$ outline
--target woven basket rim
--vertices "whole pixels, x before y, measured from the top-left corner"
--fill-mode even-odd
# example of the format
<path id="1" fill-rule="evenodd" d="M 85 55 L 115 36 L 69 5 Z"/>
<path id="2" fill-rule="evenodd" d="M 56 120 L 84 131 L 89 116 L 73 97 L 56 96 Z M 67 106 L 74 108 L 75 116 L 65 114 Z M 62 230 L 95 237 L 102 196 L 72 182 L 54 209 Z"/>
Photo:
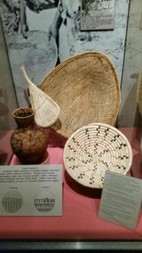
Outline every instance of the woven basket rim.
<path id="1" fill-rule="evenodd" d="M 95 186 L 94 188 L 94 185 L 88 185 L 88 181 L 87 183 L 81 183 L 74 175 L 68 166 L 66 158 L 67 152 L 71 142 L 76 136 L 79 136 L 79 133 L 83 132 L 83 130 L 90 129 L 96 129 L 94 128 L 100 126 L 111 129 L 114 133 L 119 134 L 125 143 L 127 148 L 128 154 L 129 152 L 129 157 L 127 165 L 127 170 L 125 170 L 125 173 L 119 173 L 125 175 L 129 172 L 129 171 L 131 167 L 132 163 L 133 157 L 132 149 L 129 141 L 125 135 L 119 130 L 115 127 L 108 124 L 97 122 L 99 123 L 93 123 L 86 126 L 84 126 L 74 132 L 68 139 L 65 144 L 63 154 L 63 160 L 65 169 L 71 177 L 72 178 L 78 183 L 90 188 L 100 189 L 104 187 L 102 186 Z M 117 172 L 119 171 L 115 171 L 113 172 Z M 82 149 L 81 152 L 83 152 Z M 71 152 L 70 153 L 71 155 Z"/>
<path id="2" fill-rule="evenodd" d="M 42 82 L 40 86 L 41 90 L 45 92 L 49 90 L 53 85 L 52 83 L 54 79 L 54 88 L 55 86 L 58 90 L 58 94 L 56 94 L 53 98 L 54 94 L 51 90 L 48 95 L 52 97 L 59 105 L 61 109 L 61 119 L 62 117 L 63 111 L 69 112 L 69 114 L 74 113 L 76 112 L 72 112 L 69 110 L 70 106 L 70 103 L 68 107 L 69 108 L 62 108 L 62 101 L 58 103 L 59 96 L 61 95 L 60 86 L 62 90 L 62 83 L 60 83 L 63 73 L 64 71 L 64 81 L 62 78 L 62 82 L 67 82 L 69 78 L 69 72 L 67 72 L 71 65 L 79 64 L 80 60 L 82 65 L 82 61 L 86 59 L 90 59 L 93 64 L 93 60 L 99 58 L 103 61 L 107 61 L 106 62 L 109 66 L 113 81 L 112 86 L 113 87 L 115 92 L 113 96 L 112 94 L 113 101 L 115 101 L 111 107 L 111 111 L 107 111 L 109 112 L 107 113 L 111 115 L 108 121 L 106 122 L 105 116 L 102 116 L 102 123 L 107 123 L 111 125 L 114 125 L 116 121 L 118 114 L 119 108 L 121 101 L 120 83 L 118 77 L 116 70 L 112 62 L 109 57 L 105 54 L 101 52 L 97 51 L 85 51 L 87 52 L 82 52 L 70 57 L 55 67 L 47 76 Z M 78 128 L 82 127 L 82 125 L 77 126 L 77 128 L 75 128 L 69 132 L 69 127 L 66 126 L 66 121 L 64 117 L 64 120 L 61 120 L 61 128 L 58 128 L 58 123 L 52 126 L 56 131 L 66 137 L 68 137 Z M 74 83 L 69 82 L 68 87 L 66 87 L 66 91 L 69 87 L 73 87 Z M 93 68 L 94 73 L 95 71 L 95 66 L 92 65 L 92 67 L 91 72 Z M 98 115 L 99 113 L 99 109 L 101 112 L 102 108 L 98 108 Z M 91 119 L 90 122 L 86 122 L 84 125 L 91 123 Z M 74 82 L 76 82 L 77 76 L 74 78 Z M 95 97 L 94 99 L 94 109 L 95 107 Z M 109 104 L 112 104 L 112 101 L 109 101 Z M 98 117 L 98 119 L 94 121 L 100 121 Z M 80 66 L 78 66 L 78 69 L 80 69 Z M 66 96 L 66 101 L 68 100 Z M 97 113 L 95 117 L 97 118 Z M 94 79 L 91 76 L 92 80 Z M 110 82 L 112 82 L 111 79 Z M 70 95 L 69 93 L 68 96 Z M 86 112 L 87 114 L 87 109 Z M 60 121 L 60 116 L 59 119 Z"/>

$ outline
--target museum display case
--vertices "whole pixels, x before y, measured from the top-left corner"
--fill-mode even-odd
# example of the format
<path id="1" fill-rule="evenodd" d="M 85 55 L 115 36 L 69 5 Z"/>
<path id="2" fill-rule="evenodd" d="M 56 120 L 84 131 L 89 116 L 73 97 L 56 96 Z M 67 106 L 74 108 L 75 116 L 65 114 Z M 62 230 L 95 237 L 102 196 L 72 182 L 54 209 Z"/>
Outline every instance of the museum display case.
<path id="1" fill-rule="evenodd" d="M 82 250 L 110 251 L 123 250 L 129 251 L 133 250 L 142 251 L 142 212 L 141 208 L 142 150 L 142 56 L 141 44 L 142 32 L 142 0 L 87 1 L 93 7 L 88 7 L 87 11 L 95 6 L 95 10 L 101 17 L 100 24 L 103 25 L 102 16 L 110 17 L 114 11 L 114 16 L 109 30 L 109 22 L 100 30 L 95 27 L 82 31 L 80 27 L 81 17 L 86 9 L 81 9 L 81 2 L 85 7 L 86 1 L 75 0 L 70 3 L 66 1 L 48 1 L 21 1 L 21 7 L 17 1 L 12 5 L 7 1 L 0 1 L 1 20 L 0 27 L 0 157 L 0 251 L 22 251 L 31 250 L 35 251 Z M 47 134 L 48 142 L 47 150 L 48 158 L 43 163 L 21 164 L 13 152 L 10 140 L 17 126 L 12 116 L 12 112 L 19 107 L 32 107 L 35 112 L 37 125 L 42 113 L 38 115 L 38 109 L 46 116 L 44 103 L 47 98 L 57 106 L 60 113 L 55 123 L 45 127 L 43 117 L 40 121 L 41 126 Z M 31 90 L 20 69 L 23 64 L 32 83 L 36 85 L 36 90 Z M 58 38 L 53 36 L 53 22 L 58 20 Z M 33 148 L 31 134 L 28 128 L 28 151 Z M 51 106 L 48 111 L 51 119 L 55 112 Z M 18 139 L 16 147 L 19 153 L 21 143 Z M 35 110 L 34 105 L 36 99 L 36 106 L 39 100 L 39 107 Z M 108 173 L 105 180 L 105 173 L 110 170 L 113 175 Z M 38 89 L 43 92 L 37 96 Z M 46 94 L 43 100 L 42 93 Z M 38 137 L 37 144 L 41 143 Z M 110 8 L 111 12 L 105 13 Z M 118 172 L 119 176 L 113 177 Z M 46 26 L 46 22 L 51 24 Z M 61 18 L 57 14 L 61 14 Z M 53 19 L 49 21 L 49 17 Z"/>

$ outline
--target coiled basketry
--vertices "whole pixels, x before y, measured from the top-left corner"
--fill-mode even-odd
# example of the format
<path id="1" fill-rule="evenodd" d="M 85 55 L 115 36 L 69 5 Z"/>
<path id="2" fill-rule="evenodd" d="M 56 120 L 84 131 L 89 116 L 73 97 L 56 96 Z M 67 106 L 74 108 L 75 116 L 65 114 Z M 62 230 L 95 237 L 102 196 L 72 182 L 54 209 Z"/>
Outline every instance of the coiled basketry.
<path id="1" fill-rule="evenodd" d="M 108 170 L 116 172 L 121 174 L 126 175 L 130 169 L 132 161 L 132 150 L 129 142 L 125 135 L 123 134 L 116 128 L 107 124 L 101 123 L 94 123 L 94 124 L 82 127 L 73 133 L 67 141 L 64 148 L 63 158 L 64 162 L 65 168 L 70 176 L 79 183 L 85 186 L 93 188 L 103 188 L 103 184 L 105 176 L 105 172 Z"/>
<path id="2" fill-rule="evenodd" d="M 100 122 L 112 125 L 114 125 L 117 118 L 118 113 L 120 104 L 121 97 L 120 90 L 120 84 L 118 78 L 117 73 L 110 59 L 104 54 L 100 52 L 84 52 L 71 57 L 63 62 L 56 66 L 53 71 L 49 73 L 40 86 L 41 90 L 45 92 L 49 96 L 58 104 L 61 109 L 59 119 L 52 127 L 60 134 L 68 138 L 74 133 L 74 131 L 84 126 L 94 122 Z"/>

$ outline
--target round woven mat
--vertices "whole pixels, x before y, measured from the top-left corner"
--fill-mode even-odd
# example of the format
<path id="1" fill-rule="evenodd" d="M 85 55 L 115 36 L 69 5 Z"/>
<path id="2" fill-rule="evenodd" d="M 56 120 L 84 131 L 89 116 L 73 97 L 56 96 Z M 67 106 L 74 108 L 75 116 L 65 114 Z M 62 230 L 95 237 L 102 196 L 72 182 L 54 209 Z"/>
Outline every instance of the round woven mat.
<path id="1" fill-rule="evenodd" d="M 120 132 L 119 130 L 114 127 L 107 124 L 99 123 L 95 123 L 92 125 L 85 126 L 75 131 L 69 138 L 66 143 L 64 148 L 63 159 L 65 168 L 70 176 L 76 181 L 82 185 L 92 188 L 103 188 L 105 173 L 107 170 L 126 175 L 131 167 L 132 161 L 132 150 L 129 142 L 125 135 Z"/>
<path id="2" fill-rule="evenodd" d="M 58 65 L 44 80 L 40 86 L 40 88 L 52 98 L 60 106 L 61 110 L 60 114 L 59 119 L 52 127 L 59 133 L 68 138 L 76 129 L 93 122 L 100 122 L 109 124 L 113 126 L 117 118 L 120 102 L 120 86 L 115 68 L 108 57 L 102 53 L 92 51 L 94 52 L 87 52 L 83 53 L 73 56 Z"/>

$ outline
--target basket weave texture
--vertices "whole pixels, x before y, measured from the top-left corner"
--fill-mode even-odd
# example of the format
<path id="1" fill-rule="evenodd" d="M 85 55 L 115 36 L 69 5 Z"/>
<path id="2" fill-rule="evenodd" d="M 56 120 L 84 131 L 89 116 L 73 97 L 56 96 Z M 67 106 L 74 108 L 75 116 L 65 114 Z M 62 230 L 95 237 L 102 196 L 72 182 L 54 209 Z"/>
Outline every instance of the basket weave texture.
<path id="1" fill-rule="evenodd" d="M 85 126 L 75 131 L 69 138 L 66 143 L 64 148 L 63 159 L 65 168 L 70 176 L 76 181 L 82 185 L 92 188 L 103 188 L 105 173 L 107 170 L 126 175 L 130 169 L 132 162 L 132 150 L 129 142 L 125 135 L 120 131 L 114 127 L 107 124 L 99 123 L 95 123 L 92 125 Z"/>
<path id="2" fill-rule="evenodd" d="M 115 68 L 109 58 L 105 54 L 98 52 L 92 52 L 88 51 L 71 57 L 58 65 L 43 81 L 40 87 L 43 91 L 49 95 L 59 106 L 61 110 L 60 114 L 59 119 L 52 127 L 59 133 L 68 138 L 76 129 L 94 122 L 100 122 L 112 125 L 114 125 L 118 114 L 120 102 L 120 85 Z"/>

